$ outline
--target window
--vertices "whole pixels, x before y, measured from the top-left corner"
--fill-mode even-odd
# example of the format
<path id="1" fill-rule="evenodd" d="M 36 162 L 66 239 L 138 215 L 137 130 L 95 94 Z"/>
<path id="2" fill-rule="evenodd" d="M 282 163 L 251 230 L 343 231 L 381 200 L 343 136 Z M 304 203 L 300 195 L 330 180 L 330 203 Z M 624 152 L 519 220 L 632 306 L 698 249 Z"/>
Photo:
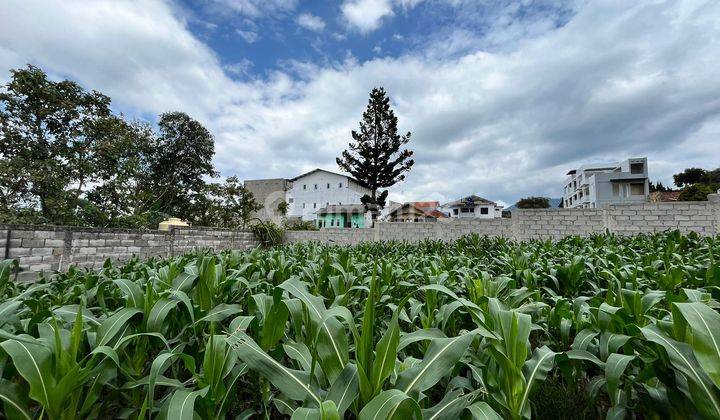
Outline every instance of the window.
<path id="1" fill-rule="evenodd" d="M 302 208 L 304 209 L 306 207 L 306 203 L 302 203 Z"/>
<path id="2" fill-rule="evenodd" d="M 639 163 L 631 163 L 630 166 L 630 170 L 632 174 L 642 174 L 644 171 L 644 167 L 643 163 L 637 162 Z"/>
<path id="3" fill-rule="evenodd" d="M 489 214 L 489 209 L 487 207 L 483 207 L 480 209 L 480 213 L 485 215 Z"/>
<path id="4" fill-rule="evenodd" d="M 342 202 L 337 203 L 340 205 L 342 205 Z"/>
<path id="5" fill-rule="evenodd" d="M 458 215 L 459 214 L 459 210 L 456 208 L 457 209 L 453 209 L 453 213 L 454 215 Z"/>
<path id="6" fill-rule="evenodd" d="M 645 193 L 645 188 L 644 184 L 638 183 L 634 183 L 630 185 L 631 189 L 631 195 L 644 195 Z"/>
<path id="7" fill-rule="evenodd" d="M 327 189 L 330 189 L 330 183 L 327 183 Z"/>
<path id="8" fill-rule="evenodd" d="M 294 201 L 294 199 L 293 198 L 289 198 L 288 201 L 289 203 L 293 203 Z"/>
<path id="9" fill-rule="evenodd" d="M 614 197 L 619 197 L 620 195 L 620 185 L 618 184 L 613 184 L 612 187 L 612 193 Z"/>
<path id="10" fill-rule="evenodd" d="M 307 185 L 305 184 L 303 184 L 303 190 L 306 190 L 307 189 Z"/>
<path id="11" fill-rule="evenodd" d="M 329 206 L 329 202 L 326 202 L 326 206 Z"/>
<path id="12" fill-rule="evenodd" d="M 339 188 L 342 188 L 342 182 L 341 182 L 338 184 Z"/>
<path id="13" fill-rule="evenodd" d="M 317 190 L 318 188 L 318 184 L 314 184 L 314 189 Z"/>
<path id="14" fill-rule="evenodd" d="M 334 219 L 331 219 L 330 221 L 330 225 L 331 227 L 334 226 Z"/>
<path id="15" fill-rule="evenodd" d="M 317 203 L 313 203 L 313 208 L 316 208 Z"/>

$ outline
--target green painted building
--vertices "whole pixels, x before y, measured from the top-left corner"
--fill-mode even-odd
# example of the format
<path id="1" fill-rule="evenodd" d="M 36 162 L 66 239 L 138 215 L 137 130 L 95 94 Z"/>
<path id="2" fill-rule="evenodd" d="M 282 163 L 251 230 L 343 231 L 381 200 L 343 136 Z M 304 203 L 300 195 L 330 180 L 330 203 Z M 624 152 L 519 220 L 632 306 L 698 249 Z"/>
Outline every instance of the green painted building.
<path id="1" fill-rule="evenodd" d="M 368 228 L 365 215 L 365 206 L 361 204 L 359 205 L 330 205 L 320 209 L 316 214 L 316 223 L 318 228 Z"/>

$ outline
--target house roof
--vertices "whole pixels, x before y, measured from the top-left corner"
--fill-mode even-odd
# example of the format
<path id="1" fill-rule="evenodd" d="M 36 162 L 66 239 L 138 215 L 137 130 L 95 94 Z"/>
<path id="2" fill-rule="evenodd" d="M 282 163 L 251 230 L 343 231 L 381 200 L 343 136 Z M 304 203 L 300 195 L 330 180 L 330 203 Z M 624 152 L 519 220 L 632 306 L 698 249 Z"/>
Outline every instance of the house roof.
<path id="1" fill-rule="evenodd" d="M 350 176 L 318 168 L 312 170 L 287 180 L 293 182 L 297 180 L 317 172 L 323 172 L 343 177 L 348 179 L 354 182 L 363 187 L 368 188 L 365 184 L 358 180 Z"/>
<path id="2" fill-rule="evenodd" d="M 436 209 L 440 205 L 438 201 L 419 201 L 417 202 L 411 202 L 411 205 L 412 204 L 419 208 L 424 209 Z"/>
<path id="3" fill-rule="evenodd" d="M 446 204 L 446 206 L 452 207 L 461 206 L 465 206 L 469 198 L 473 200 L 474 204 L 489 204 L 497 206 L 497 203 L 479 196 L 475 195 L 464 197 L 458 200 L 453 201 Z"/>
<path id="4" fill-rule="evenodd" d="M 430 215 L 431 217 L 440 218 L 447 218 L 448 216 L 444 213 L 436 209 L 432 209 L 434 210 L 426 211 L 426 214 Z"/>
<path id="5" fill-rule="evenodd" d="M 650 193 L 650 197 L 649 198 L 650 202 L 671 202 L 678 201 L 680 193 L 680 191 L 665 191 L 661 192 L 654 192 Z"/>
<path id="6" fill-rule="evenodd" d="M 447 217 L 445 214 L 437 210 L 438 209 L 424 210 L 422 207 L 418 206 L 416 202 L 408 202 L 410 203 L 405 203 L 389 212 L 388 216 L 391 216 L 405 209 L 411 208 L 417 211 L 418 213 L 423 214 L 427 217 L 439 218 L 443 218 Z"/>
<path id="7" fill-rule="evenodd" d="M 350 205 L 329 205 L 318 210 L 319 211 L 314 212 L 319 215 L 328 214 L 363 214 L 367 211 L 364 204 L 352 204 Z"/>

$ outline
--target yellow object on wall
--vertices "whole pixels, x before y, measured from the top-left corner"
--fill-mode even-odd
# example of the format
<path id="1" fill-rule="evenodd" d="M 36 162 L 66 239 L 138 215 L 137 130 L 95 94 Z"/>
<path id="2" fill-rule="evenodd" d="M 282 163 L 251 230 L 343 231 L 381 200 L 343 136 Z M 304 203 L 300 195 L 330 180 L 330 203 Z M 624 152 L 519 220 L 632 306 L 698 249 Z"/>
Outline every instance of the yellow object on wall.
<path id="1" fill-rule="evenodd" d="M 158 230 L 166 231 L 170 230 L 170 226 L 189 226 L 189 223 L 188 223 L 184 221 L 179 218 L 172 217 L 159 223 L 158 228 Z"/>

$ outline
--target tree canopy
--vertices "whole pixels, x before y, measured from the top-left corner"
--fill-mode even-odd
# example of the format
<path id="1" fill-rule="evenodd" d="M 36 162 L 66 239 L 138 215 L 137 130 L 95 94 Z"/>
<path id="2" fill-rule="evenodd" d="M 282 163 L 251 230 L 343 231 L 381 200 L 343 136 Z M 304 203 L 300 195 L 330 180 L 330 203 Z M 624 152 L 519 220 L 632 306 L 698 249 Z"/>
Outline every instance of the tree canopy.
<path id="1" fill-rule="evenodd" d="M 235 177 L 231 177 L 223 184 L 208 182 L 218 175 L 213 166 L 214 140 L 210 132 L 199 122 L 182 112 L 168 112 L 160 116 L 156 131 L 146 122 L 129 120 L 112 112 L 110 98 L 96 91 L 88 91 L 71 80 L 53 81 L 38 67 L 29 66 L 12 71 L 10 80 L 0 91 L 0 223 L 56 224 L 110 227 L 154 227 L 166 216 L 180 217 L 191 222 L 216 226 L 237 227 L 247 223 L 250 208 L 256 210 L 258 205 L 252 196 Z"/>
<path id="2" fill-rule="evenodd" d="M 700 168 L 686 168 L 683 172 L 673 175 L 674 182 L 679 187 L 683 187 L 678 197 L 679 201 L 707 201 L 707 195 L 716 192 L 720 187 L 720 167 L 713 170 L 707 170 Z"/>
<path id="3" fill-rule="evenodd" d="M 516 207 L 520 209 L 542 209 L 549 208 L 550 206 L 549 198 L 545 197 L 540 197 L 532 196 L 530 197 L 522 198 L 516 203 Z"/>
<path id="4" fill-rule="evenodd" d="M 369 206 L 384 207 L 387 194 L 387 190 L 378 194 L 378 190 L 382 188 L 388 188 L 405 179 L 405 174 L 413 166 L 412 151 L 400 148 L 410 142 L 411 132 L 402 135 L 398 135 L 397 118 L 390 106 L 390 100 L 384 89 L 380 87 L 371 91 L 368 105 L 359 124 L 359 131 L 352 130 L 351 135 L 353 140 L 347 150 L 343 151 L 342 156 L 336 159 L 338 166 L 370 189 L 372 194 L 363 197 L 362 202 Z"/>

